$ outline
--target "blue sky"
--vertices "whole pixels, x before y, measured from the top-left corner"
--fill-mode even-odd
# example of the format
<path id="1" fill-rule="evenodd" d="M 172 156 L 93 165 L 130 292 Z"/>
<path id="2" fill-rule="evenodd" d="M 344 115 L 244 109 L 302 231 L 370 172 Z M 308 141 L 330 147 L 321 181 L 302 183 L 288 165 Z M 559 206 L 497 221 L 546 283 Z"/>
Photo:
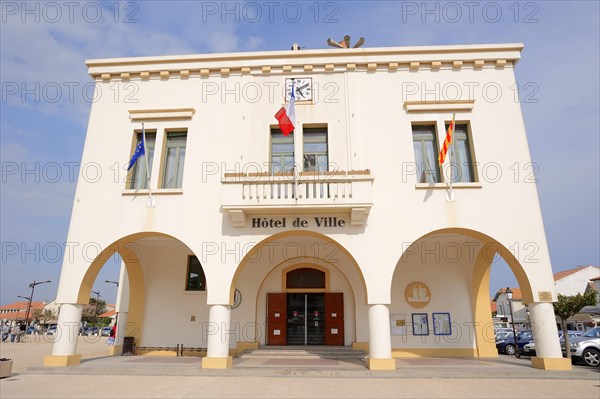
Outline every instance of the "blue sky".
<path id="1" fill-rule="evenodd" d="M 0 72 L 1 83 L 0 122 L 2 181 L 0 209 L 2 254 L 0 290 L 0 304 L 7 304 L 30 294 L 29 282 L 52 279 L 52 283 L 37 286 L 34 300 L 53 300 L 56 294 L 74 194 L 78 164 L 81 157 L 92 96 L 84 60 L 94 58 L 247 51 L 286 50 L 296 41 L 305 49 L 325 48 L 328 36 L 339 40 L 347 33 L 354 41 L 364 35 L 368 47 L 519 42 L 526 45 L 516 71 L 517 81 L 524 91 L 521 99 L 532 159 L 539 167 L 537 175 L 541 206 L 554 272 L 588 264 L 599 265 L 599 153 L 599 91 L 600 10 L 598 1 L 489 2 L 355 1 L 298 1 L 202 2 L 198 1 L 44 2 L 1 1 Z M 114 301 L 116 289 L 103 281 L 118 279 L 118 266 L 113 262 L 104 267 L 94 286 L 106 300 Z M 492 269 L 492 290 L 517 284 L 508 268 L 499 261 Z"/>

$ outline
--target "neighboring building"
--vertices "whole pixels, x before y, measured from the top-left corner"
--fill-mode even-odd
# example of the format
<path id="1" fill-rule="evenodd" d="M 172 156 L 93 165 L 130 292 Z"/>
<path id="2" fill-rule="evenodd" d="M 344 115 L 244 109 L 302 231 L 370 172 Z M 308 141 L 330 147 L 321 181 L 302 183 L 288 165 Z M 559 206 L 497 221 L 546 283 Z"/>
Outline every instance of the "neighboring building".
<path id="1" fill-rule="evenodd" d="M 528 322 L 525 305 L 523 302 L 521 291 L 519 288 L 509 288 L 513 292 L 512 305 L 512 315 L 511 317 L 509 300 L 506 294 L 506 288 L 502 288 L 496 292 L 496 293 L 492 300 L 492 302 L 496 304 L 496 316 L 501 322 L 506 323 L 506 327 L 511 327 L 513 322 L 513 318 L 514 316 L 515 329 L 522 330 L 528 328 Z"/>
<path id="2" fill-rule="evenodd" d="M 600 306 L 600 276 L 592 278 L 589 280 L 592 282 L 594 289 L 596 292 L 596 305 Z"/>
<path id="3" fill-rule="evenodd" d="M 554 277 L 557 293 L 567 296 L 571 296 L 584 293 L 588 288 L 589 283 L 591 279 L 600 277 L 600 267 L 589 265 L 587 266 L 580 266 L 575 268 L 554 273 Z"/>
<path id="4" fill-rule="evenodd" d="M 58 292 L 60 326 L 77 325 L 101 266 L 118 251 L 124 262 L 117 301 L 119 336 L 132 335 L 138 354 L 153 354 L 158 346 L 175 354 L 176 348 L 207 349 L 201 365 L 206 368 L 232 367 L 232 354 L 265 345 L 349 345 L 369 352 L 368 367 L 375 370 L 395 368 L 394 357 L 421 356 L 496 357 L 489 297 L 489 272 L 496 252 L 505 259 L 516 275 L 523 302 L 529 303 L 531 321 L 550 327 L 536 332 L 538 357 L 531 364 L 543 369 L 570 368 L 557 343 L 552 303 L 556 296 L 536 187 L 531 181 L 531 161 L 513 71 L 521 56 L 522 44 L 496 44 L 354 49 L 303 50 L 92 60 L 86 64 L 99 94 L 92 105 L 68 238 L 69 242 L 95 242 L 103 251 L 91 261 L 84 252 L 64 260 Z M 77 346 L 62 335 L 54 345 L 53 355 L 46 358 L 46 365 L 78 364 Z M 290 104 L 294 92 L 296 130 L 289 136 L 282 135 L 274 115 L 284 103 Z M 456 116 L 450 160 L 441 167 L 436 162 L 455 112 Z M 124 165 L 140 147 L 144 132 L 147 156 L 139 158 L 127 176 Z M 535 263 L 524 244 L 536 242 Z M 117 101 L 110 93 L 123 93 Z"/>
<path id="5" fill-rule="evenodd" d="M 600 267 L 588 265 L 589 266 L 581 266 L 571 269 L 555 273 L 554 276 L 557 293 L 567 296 L 573 296 L 579 294 L 583 294 L 591 290 L 595 290 L 594 284 L 590 281 L 595 278 L 600 278 Z M 571 330 L 585 331 L 597 325 L 600 325 L 600 310 L 599 306 L 586 306 L 578 313 L 567 320 L 567 327 Z M 557 325 L 560 329 L 560 318 L 556 317 Z"/>
<path id="6" fill-rule="evenodd" d="M 561 294 L 567 296 L 571 296 L 584 293 L 591 289 L 595 290 L 594 284 L 590 281 L 600 279 L 600 267 L 594 266 L 581 266 L 576 268 L 554 273 L 554 278 L 557 294 Z M 600 308 L 597 306 L 584 307 L 581 312 L 568 319 L 567 324 L 569 330 L 575 330 L 584 331 L 600 323 Z M 529 328 L 529 317 L 526 306 L 522 300 L 520 289 L 516 288 L 510 288 L 513 292 L 513 307 L 515 327 L 520 330 Z M 499 289 L 492 300 L 497 306 L 497 317 L 502 321 L 506 321 L 510 327 L 511 319 L 507 299 L 504 293 L 506 288 Z M 557 327 L 560 328 L 560 319 L 556 317 Z"/>
<path id="7" fill-rule="evenodd" d="M 11 323 L 11 324 L 16 322 L 25 321 L 27 315 L 28 301 L 22 301 L 0 306 L 0 320 L 4 323 Z M 29 310 L 29 320 L 32 321 L 32 313 L 35 309 L 44 310 L 45 302 L 37 302 L 33 301 Z"/>

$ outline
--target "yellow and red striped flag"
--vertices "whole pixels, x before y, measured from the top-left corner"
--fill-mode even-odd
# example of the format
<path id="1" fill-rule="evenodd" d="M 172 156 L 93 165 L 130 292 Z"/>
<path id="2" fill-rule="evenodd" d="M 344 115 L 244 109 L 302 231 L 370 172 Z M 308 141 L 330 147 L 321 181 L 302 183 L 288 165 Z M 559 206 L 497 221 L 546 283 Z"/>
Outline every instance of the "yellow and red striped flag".
<path id="1" fill-rule="evenodd" d="M 453 114 L 453 117 L 448 129 L 445 139 L 438 158 L 440 167 L 444 162 L 448 151 L 448 150 L 452 142 L 453 135 L 454 131 L 455 119 L 455 114 Z"/>

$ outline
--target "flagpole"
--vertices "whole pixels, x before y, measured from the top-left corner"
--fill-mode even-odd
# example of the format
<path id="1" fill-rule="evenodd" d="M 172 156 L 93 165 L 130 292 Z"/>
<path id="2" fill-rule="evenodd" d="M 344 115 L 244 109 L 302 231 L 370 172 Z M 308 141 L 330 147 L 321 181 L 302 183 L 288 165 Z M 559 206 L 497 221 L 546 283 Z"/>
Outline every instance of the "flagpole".
<path id="1" fill-rule="evenodd" d="M 148 160 L 148 155 L 146 145 L 146 140 L 144 123 L 142 121 L 142 137 L 144 149 L 144 156 L 146 168 L 147 182 L 148 189 L 149 195 L 148 199 L 147 206 L 151 208 L 155 207 L 155 199 L 152 194 L 152 191 L 150 181 L 150 172 Z"/>
<path id="2" fill-rule="evenodd" d="M 450 127 L 452 130 L 452 134 L 451 139 L 449 145 L 450 146 L 449 151 L 448 160 L 450 167 L 450 178 L 448 183 L 449 187 L 447 194 L 447 202 L 454 202 L 454 197 L 452 184 L 453 180 L 453 173 L 454 171 L 452 165 L 452 156 L 454 152 L 453 145 L 454 138 L 455 132 L 455 113 L 453 113 L 452 121 Z"/>

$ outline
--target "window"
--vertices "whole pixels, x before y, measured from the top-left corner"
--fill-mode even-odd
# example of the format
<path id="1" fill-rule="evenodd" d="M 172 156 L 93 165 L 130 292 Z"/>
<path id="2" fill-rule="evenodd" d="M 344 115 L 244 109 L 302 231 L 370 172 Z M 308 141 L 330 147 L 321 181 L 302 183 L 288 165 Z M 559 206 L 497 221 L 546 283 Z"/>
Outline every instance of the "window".
<path id="1" fill-rule="evenodd" d="M 271 129 L 271 174 L 278 173 L 294 170 L 294 135 L 291 134 L 285 137 L 279 129 Z"/>
<path id="2" fill-rule="evenodd" d="M 187 132 L 183 131 L 184 132 L 167 132 L 166 152 L 165 157 L 163 180 L 162 188 L 182 188 L 182 184 L 186 149 Z"/>
<path id="3" fill-rule="evenodd" d="M 417 183 L 433 183 L 440 182 L 440 177 L 437 153 L 438 155 L 437 136 L 434 123 L 426 125 L 412 125 L 413 140 L 413 144 L 417 169 Z"/>
<path id="4" fill-rule="evenodd" d="M 306 171 L 321 173 L 328 170 L 328 153 L 327 132 L 327 128 L 304 128 L 303 133 L 304 144 L 303 151 L 303 170 Z"/>
<path id="5" fill-rule="evenodd" d="M 300 268 L 288 272 L 286 276 L 286 288 L 291 289 L 326 289 L 326 274 L 322 271 L 310 268 Z"/>
<path id="6" fill-rule="evenodd" d="M 206 280 L 204 272 L 201 264 L 196 256 L 192 255 L 188 257 L 188 269 L 187 278 L 186 291 L 206 291 Z"/>
<path id="7" fill-rule="evenodd" d="M 453 182 L 475 182 L 471 154 L 471 150 L 469 141 L 468 128 L 467 124 L 456 124 L 453 136 L 453 142 L 452 149 L 453 151 L 451 161 L 456 167 L 452 169 L 456 176 L 453 176 Z M 446 130 L 448 129 L 449 125 L 446 125 Z"/>
<path id="8" fill-rule="evenodd" d="M 148 182 L 145 157 L 139 157 L 132 169 L 131 176 L 128 187 L 130 189 L 148 189 Z M 156 132 L 146 132 L 145 135 L 146 154 L 148 158 L 147 164 L 151 171 L 153 161 L 156 137 Z M 137 135 L 136 146 L 133 148 L 137 148 L 142 139 L 142 134 L 140 131 Z"/>

